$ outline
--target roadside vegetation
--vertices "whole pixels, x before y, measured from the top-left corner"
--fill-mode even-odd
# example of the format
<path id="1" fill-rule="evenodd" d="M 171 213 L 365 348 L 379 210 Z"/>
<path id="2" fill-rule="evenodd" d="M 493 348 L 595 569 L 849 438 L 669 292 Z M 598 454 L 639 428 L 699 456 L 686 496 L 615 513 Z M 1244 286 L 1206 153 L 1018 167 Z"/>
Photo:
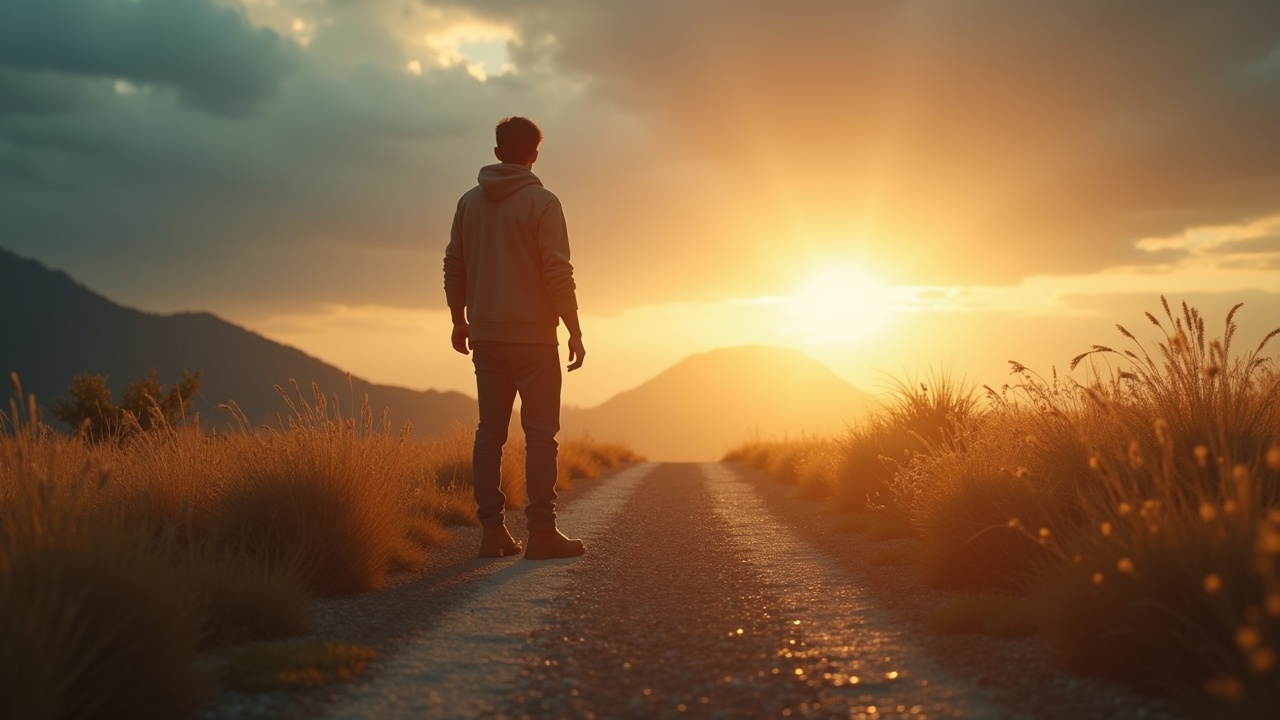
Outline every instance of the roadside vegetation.
<path id="1" fill-rule="evenodd" d="M 139 396 L 152 397 L 145 421 L 127 408 L 140 400 L 129 393 L 124 408 L 108 408 L 102 430 L 63 435 L 42 422 L 33 398 L 24 398 L 15 375 L 15 399 L 0 417 L 0 638 L 0 717 L 43 718 L 92 717 L 177 718 L 195 708 L 218 677 L 201 659 L 210 649 L 246 646 L 221 679 L 242 687 L 304 685 L 357 675 L 371 650 L 331 644 L 278 659 L 262 642 L 307 633 L 311 597 L 360 593 L 383 587 L 390 573 L 420 567 L 431 549 L 449 541 L 448 526 L 475 523 L 470 474 L 470 433 L 462 428 L 433 440 L 417 441 L 375 417 L 367 402 L 356 413 L 340 413 L 335 396 L 278 389 L 289 410 L 277 428 L 254 428 L 233 405 L 223 409 L 240 417 L 241 431 L 222 434 L 174 422 L 171 414 L 198 386 L 198 376 L 189 376 L 158 400 L 145 391 L 155 376 L 137 386 Z M 561 442 L 561 487 L 637 458 L 626 448 L 579 438 Z M 513 437 L 503 467 L 512 507 L 523 506 L 522 439 Z M 87 397 L 95 391 L 91 379 L 76 381 Z M 75 396 L 57 408 L 74 416 Z M 272 677 L 254 680 L 255 667 Z"/>
<path id="2" fill-rule="evenodd" d="M 928 583 L 965 592 L 932 623 L 938 632 L 984 631 L 997 635 L 1041 633 L 1066 667 L 1119 678 L 1177 697 L 1210 717 L 1280 718 L 1280 410 L 1280 370 L 1266 348 L 1280 328 L 1244 350 L 1238 347 L 1234 307 L 1217 338 L 1210 338 L 1202 314 L 1185 304 L 1174 310 L 1162 297 L 1162 315 L 1146 314 L 1158 339 L 1148 344 L 1120 325 L 1122 346 L 1096 346 L 1071 361 L 1085 380 L 1040 375 L 1014 361 L 1011 384 L 981 392 L 944 374 L 901 382 L 884 410 L 840 437 L 789 442 L 751 442 L 725 457 L 751 465 L 797 487 L 797 493 L 845 513 L 839 524 L 872 540 L 909 537 L 910 552 L 897 552 Z"/>

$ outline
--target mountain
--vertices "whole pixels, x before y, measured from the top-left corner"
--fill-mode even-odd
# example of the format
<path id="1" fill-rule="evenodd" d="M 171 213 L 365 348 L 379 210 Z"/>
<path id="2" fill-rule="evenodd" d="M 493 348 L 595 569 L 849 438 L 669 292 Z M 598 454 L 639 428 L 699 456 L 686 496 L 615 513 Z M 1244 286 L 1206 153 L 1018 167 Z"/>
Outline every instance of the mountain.
<path id="1" fill-rule="evenodd" d="M 561 424 L 567 435 L 584 431 L 600 440 L 621 440 L 651 459 L 671 461 L 714 460 L 734 446 L 755 437 L 766 438 L 799 437 L 805 434 L 837 432 L 862 417 L 876 402 L 873 397 L 840 379 L 833 371 L 798 350 L 759 346 L 718 349 L 686 358 L 654 378 L 595 407 L 587 409 L 565 408 Z"/>
<path id="2" fill-rule="evenodd" d="M 224 426 L 232 420 L 226 412 L 215 410 L 216 405 L 234 399 L 253 423 L 289 413 L 287 407 L 271 388 L 296 378 L 311 401 L 310 385 L 315 382 L 329 397 L 336 393 L 345 414 L 349 414 L 352 395 L 348 389 L 346 373 L 298 350 L 275 342 L 207 313 L 151 314 L 120 306 L 78 284 L 69 276 L 0 248 L 0 372 L 18 372 L 25 392 L 35 394 L 38 402 L 47 407 L 56 397 L 65 397 L 74 376 L 86 373 L 105 375 L 117 399 L 128 381 L 142 377 L 154 366 L 163 385 L 180 379 L 182 370 L 202 371 L 202 398 L 194 405 L 206 425 Z M 455 422 L 473 423 L 476 402 L 462 393 L 412 390 L 374 384 L 352 377 L 355 403 L 367 394 L 376 415 L 388 407 L 390 421 L 397 430 L 406 420 L 413 423 L 414 435 L 421 437 L 445 431 Z"/>

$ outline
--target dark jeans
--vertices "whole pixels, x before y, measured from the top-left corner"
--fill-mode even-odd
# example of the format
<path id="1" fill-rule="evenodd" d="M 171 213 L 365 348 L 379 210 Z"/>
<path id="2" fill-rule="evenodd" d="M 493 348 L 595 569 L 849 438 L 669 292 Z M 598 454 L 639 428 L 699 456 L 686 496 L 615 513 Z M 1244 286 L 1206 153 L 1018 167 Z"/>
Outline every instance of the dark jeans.
<path id="1" fill-rule="evenodd" d="M 526 442 L 526 475 L 528 528 L 532 530 L 554 530 L 558 446 L 555 437 L 559 429 L 561 378 L 558 348 L 554 345 L 480 342 L 472 347 L 478 392 L 479 420 L 473 451 L 474 490 L 480 522 L 486 526 L 504 523 L 506 498 L 500 486 L 502 448 L 506 441 L 515 397 L 518 392 L 522 403 L 520 416 Z"/>

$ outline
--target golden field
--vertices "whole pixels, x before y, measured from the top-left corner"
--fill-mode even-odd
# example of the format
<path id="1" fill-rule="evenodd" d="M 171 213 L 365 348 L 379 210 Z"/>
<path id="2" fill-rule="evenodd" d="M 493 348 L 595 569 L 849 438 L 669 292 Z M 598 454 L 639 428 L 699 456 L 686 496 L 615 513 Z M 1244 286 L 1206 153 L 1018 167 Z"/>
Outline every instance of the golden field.
<path id="1" fill-rule="evenodd" d="M 306 633 L 310 597 L 358 593 L 381 588 L 390 573 L 420 567 L 431 548 L 449 541 L 448 525 L 475 523 L 470 476 L 470 435 L 464 428 L 430 441 L 416 441 L 375 420 L 367 402 L 358 414 L 343 416 L 316 388 L 308 399 L 295 384 L 293 395 L 280 391 L 291 411 L 280 428 L 212 433 L 198 427 L 125 428 L 118 438 L 99 443 L 58 434 L 39 421 L 33 398 L 0 417 L 0 612 L 0 716 L 31 718 L 98 717 L 180 717 L 197 705 L 212 681 L 199 662 L 203 651 L 245 641 Z M 626 448 L 582 438 L 561 442 L 560 487 L 635 458 Z M 505 451 L 504 480 L 512 506 L 523 506 L 523 449 L 517 437 Z"/>
<path id="2" fill-rule="evenodd" d="M 1192 307 L 1171 308 L 1165 300 L 1162 316 L 1146 315 L 1160 339 L 1146 344 L 1120 325 L 1123 347 L 1096 346 L 1071 361 L 1087 370 L 1087 381 L 1041 376 L 1013 361 L 1011 383 L 983 394 L 944 374 L 899 382 L 892 401 L 873 417 L 839 437 L 744 444 L 726 457 L 763 469 L 804 496 L 850 515 L 841 522 L 875 540 L 910 537 L 911 548 L 890 553 L 915 566 L 926 583 L 968 592 L 936 619 L 938 628 L 962 627 L 1000 634 L 1041 633 L 1067 668 L 1126 679 L 1174 696 L 1216 717 L 1269 718 L 1280 716 L 1280 409 L 1280 372 L 1265 351 L 1277 330 L 1241 352 L 1232 309 L 1218 338 L 1210 339 L 1201 313 Z M 1012 630 L 995 620 L 1026 614 Z"/>

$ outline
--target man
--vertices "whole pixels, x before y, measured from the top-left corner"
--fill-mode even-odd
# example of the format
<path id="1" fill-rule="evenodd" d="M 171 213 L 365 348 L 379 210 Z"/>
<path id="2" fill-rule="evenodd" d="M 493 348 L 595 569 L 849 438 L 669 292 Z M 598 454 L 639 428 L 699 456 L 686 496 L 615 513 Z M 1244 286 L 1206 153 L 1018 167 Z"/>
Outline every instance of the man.
<path id="1" fill-rule="evenodd" d="M 569 372 L 581 368 L 585 356 L 565 221 L 559 200 L 532 172 L 542 137 L 541 129 L 524 117 L 510 117 L 497 124 L 495 154 L 500 163 L 481 168 L 477 186 L 463 195 L 458 204 L 444 258 L 444 286 L 453 321 L 452 345 L 460 354 L 471 352 L 477 381 L 479 416 L 473 451 L 474 491 L 483 530 L 480 557 L 499 557 L 518 554 L 525 548 L 504 527 L 506 498 L 500 487 L 501 458 L 516 394 L 521 395 L 521 422 L 526 440 L 527 515 L 529 534 L 526 560 L 580 556 L 585 550 L 582 541 L 565 537 L 556 527 L 555 497 L 561 380 L 556 329 L 562 319 L 568 331 Z"/>

